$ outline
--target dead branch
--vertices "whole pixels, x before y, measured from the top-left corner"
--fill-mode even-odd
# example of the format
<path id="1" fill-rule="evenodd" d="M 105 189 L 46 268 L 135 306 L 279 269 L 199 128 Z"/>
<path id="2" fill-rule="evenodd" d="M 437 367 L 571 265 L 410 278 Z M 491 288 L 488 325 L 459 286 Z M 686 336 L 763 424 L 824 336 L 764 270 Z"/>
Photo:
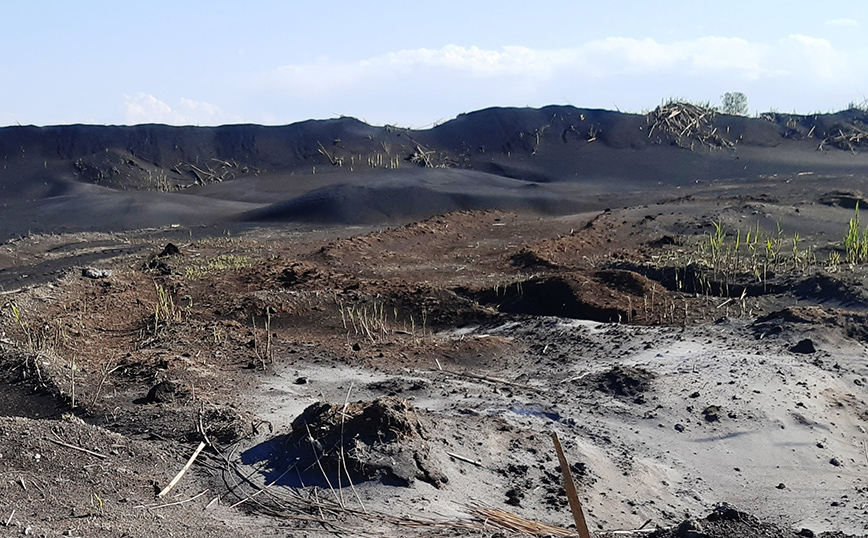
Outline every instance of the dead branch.
<path id="1" fill-rule="evenodd" d="M 64 447 L 82 452 L 101 459 L 106 459 L 107 455 L 95 452 L 70 444 L 57 440 L 49 438 L 44 438 L 51 442 Z"/>
<path id="2" fill-rule="evenodd" d="M 436 152 L 432 151 L 428 151 L 424 150 L 421 146 L 417 144 L 414 152 L 410 158 L 410 162 L 414 164 L 421 164 L 427 168 L 434 168 L 435 166 L 432 162 L 431 157 Z"/>
<path id="3" fill-rule="evenodd" d="M 317 140 L 318 148 L 319 146 L 318 152 L 327 157 L 331 165 L 335 166 L 340 164 L 340 161 L 330 154 L 321 143 Z"/>
<path id="4" fill-rule="evenodd" d="M 172 480 L 163 490 L 159 492 L 158 497 L 163 497 L 174 488 L 184 475 L 187 472 L 206 445 L 205 441 L 200 442 L 193 454 L 184 466 Z"/>
<path id="5" fill-rule="evenodd" d="M 648 135 L 650 139 L 656 131 L 661 138 L 659 141 L 668 140 L 680 147 L 692 150 L 698 142 L 700 146 L 717 147 L 734 147 L 735 143 L 723 137 L 713 123 L 716 113 L 713 108 L 697 105 L 692 103 L 676 101 L 670 101 L 651 112 L 646 119 L 650 126 Z"/>
<path id="6" fill-rule="evenodd" d="M 238 164 L 233 161 L 224 161 L 216 159 L 211 160 L 220 163 L 220 169 L 216 170 L 211 168 L 208 164 L 204 164 L 205 170 L 191 163 L 181 163 L 172 169 L 180 174 L 179 166 L 182 165 L 188 167 L 190 171 L 194 176 L 197 184 L 204 185 L 235 179 Z"/>
<path id="7" fill-rule="evenodd" d="M 818 150 L 822 150 L 826 144 L 853 152 L 864 142 L 868 142 L 868 131 L 854 124 L 841 125 L 836 127 L 836 133 L 825 136 L 818 147 Z"/>

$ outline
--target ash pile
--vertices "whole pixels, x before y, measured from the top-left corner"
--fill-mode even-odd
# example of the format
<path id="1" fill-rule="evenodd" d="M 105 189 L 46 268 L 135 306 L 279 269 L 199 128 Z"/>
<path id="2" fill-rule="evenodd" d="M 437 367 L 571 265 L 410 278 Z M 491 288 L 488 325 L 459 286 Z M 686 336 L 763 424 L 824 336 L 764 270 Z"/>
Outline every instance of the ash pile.
<path id="1" fill-rule="evenodd" d="M 395 486 L 410 486 L 417 479 L 440 488 L 449 480 L 432 461 L 430 447 L 422 421 L 413 406 L 407 401 L 392 397 L 381 397 L 370 401 L 362 401 L 344 404 L 321 402 L 309 406 L 293 421 L 291 433 L 274 440 L 273 446 L 278 449 L 287 469 L 294 469 L 294 473 L 302 486 L 326 483 L 333 488 L 373 480 Z"/>

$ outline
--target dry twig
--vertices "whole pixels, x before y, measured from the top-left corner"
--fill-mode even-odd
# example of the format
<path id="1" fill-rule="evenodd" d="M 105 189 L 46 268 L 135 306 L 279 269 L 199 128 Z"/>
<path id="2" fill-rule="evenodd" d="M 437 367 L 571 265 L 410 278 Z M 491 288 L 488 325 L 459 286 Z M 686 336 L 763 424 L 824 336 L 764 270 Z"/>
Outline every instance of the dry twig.
<path id="1" fill-rule="evenodd" d="M 174 488 L 184 475 L 187 472 L 206 445 L 205 441 L 200 442 L 193 454 L 184 466 L 172 480 L 163 490 L 159 492 L 158 497 L 163 497 Z"/>
<path id="2" fill-rule="evenodd" d="M 318 140 L 318 152 L 323 155 L 327 157 L 331 165 L 333 166 L 342 164 L 342 162 L 334 156 L 329 153 L 322 144 Z"/>
<path id="3" fill-rule="evenodd" d="M 160 504 L 152 506 L 146 506 L 142 505 L 142 507 L 146 508 L 149 510 L 163 508 L 178 505 L 184 504 L 192 501 L 200 497 L 209 491 L 208 489 L 203 490 L 203 491 L 188 499 L 174 502 L 165 504 Z"/>
<path id="4" fill-rule="evenodd" d="M 49 441 L 64 447 L 79 451 L 101 459 L 107 458 L 106 454 L 102 454 L 95 452 L 70 444 L 66 443 L 62 441 L 49 438 L 45 439 Z"/>
<path id="5" fill-rule="evenodd" d="M 469 463 L 478 467 L 484 467 L 481 461 L 471 459 L 451 452 L 446 452 L 447 455 L 453 458 L 464 462 Z"/>

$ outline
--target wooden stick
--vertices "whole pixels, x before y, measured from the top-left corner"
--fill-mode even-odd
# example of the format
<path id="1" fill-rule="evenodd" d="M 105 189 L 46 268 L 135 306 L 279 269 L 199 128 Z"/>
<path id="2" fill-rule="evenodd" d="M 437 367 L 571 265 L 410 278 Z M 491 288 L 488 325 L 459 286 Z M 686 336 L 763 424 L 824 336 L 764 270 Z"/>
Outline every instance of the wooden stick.
<path id="1" fill-rule="evenodd" d="M 591 371 L 588 371 L 576 376 L 567 379 L 562 383 L 567 383 L 580 380 L 589 375 Z"/>
<path id="2" fill-rule="evenodd" d="M 73 445 L 57 440 L 47 438 L 45 439 L 49 441 L 64 447 L 83 452 L 98 458 L 103 459 L 107 458 L 107 455 L 95 452 Z"/>
<path id="3" fill-rule="evenodd" d="M 564 486 L 577 529 L 580 538 L 590 538 L 590 533 L 587 526 L 580 501 L 578 495 L 570 470 L 557 434 L 554 430 L 551 435 L 557 454 L 564 478 Z"/>
<path id="4" fill-rule="evenodd" d="M 446 452 L 447 455 L 453 458 L 479 467 L 483 467 L 483 465 L 480 461 L 471 459 L 451 452 Z"/>
<path id="5" fill-rule="evenodd" d="M 206 446 L 206 442 L 201 442 L 198 446 L 191 457 L 185 465 L 165 488 L 159 492 L 158 497 L 163 497 L 177 484 L 192 465 L 200 453 Z"/>

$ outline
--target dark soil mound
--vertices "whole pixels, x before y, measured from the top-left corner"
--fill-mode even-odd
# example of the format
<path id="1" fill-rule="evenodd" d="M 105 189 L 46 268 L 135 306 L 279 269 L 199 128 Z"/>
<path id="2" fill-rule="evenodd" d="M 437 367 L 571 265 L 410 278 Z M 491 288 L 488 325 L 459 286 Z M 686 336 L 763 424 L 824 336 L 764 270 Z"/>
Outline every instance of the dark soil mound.
<path id="1" fill-rule="evenodd" d="M 156 257 L 165 257 L 179 255 L 181 254 L 179 247 L 172 243 L 167 243 L 163 250 Z"/>
<path id="2" fill-rule="evenodd" d="M 739 297 L 743 294 L 747 297 L 756 297 L 788 291 L 788 287 L 774 279 L 775 275 L 770 273 L 770 279 L 758 283 L 756 276 L 747 272 L 734 275 L 728 275 L 725 280 L 722 275 L 717 275 L 708 267 L 695 263 L 690 263 L 685 266 L 658 265 L 645 263 L 619 262 L 612 266 L 621 270 L 634 272 L 639 274 L 650 281 L 658 282 L 661 286 L 670 291 L 682 292 L 723 297 Z"/>
<path id="3" fill-rule="evenodd" d="M 305 284 L 309 282 L 323 277 L 323 273 L 317 265 L 312 262 L 301 261 L 293 263 L 282 271 L 278 277 L 278 281 L 285 287 L 292 287 L 298 285 Z"/>
<path id="4" fill-rule="evenodd" d="M 607 393 L 622 397 L 631 398 L 638 398 L 650 388 L 650 382 L 655 378 L 654 374 L 644 369 L 640 368 L 621 366 L 619 365 L 614 367 L 610 370 L 601 374 L 597 375 L 595 381 L 598 389 Z"/>
<path id="5" fill-rule="evenodd" d="M 244 213 L 238 217 L 241 221 L 260 222 L 310 222 L 368 224 L 406 221 L 455 211 L 496 209 L 533 212 L 543 214 L 562 214 L 577 211 L 584 206 L 581 202 L 543 185 L 533 185 L 518 180 L 470 170 L 412 168 L 387 176 L 367 175 L 362 182 L 346 177 L 348 181 L 311 190 L 300 195 Z"/>
<path id="6" fill-rule="evenodd" d="M 473 293 L 465 291 L 484 304 L 497 304 L 500 311 L 508 313 L 563 317 L 604 322 L 627 322 L 636 316 L 635 306 L 641 304 L 641 297 L 651 289 L 650 282 L 640 275 L 624 271 L 600 271 L 592 278 L 578 274 L 570 274 L 536 277 L 524 281 Z"/>
<path id="7" fill-rule="evenodd" d="M 287 469 L 294 469 L 290 482 L 297 476 L 301 478 L 299 485 L 327 484 L 333 488 L 348 484 L 348 477 L 355 483 L 370 480 L 379 480 L 385 484 L 408 486 L 418 479 L 439 487 L 448 481 L 447 477 L 435 467 L 430 458 L 430 451 L 420 419 L 412 405 L 405 400 L 392 397 L 381 397 L 372 401 L 351 403 L 344 405 L 321 402 L 311 405 L 293 421 L 291 433 L 272 440 L 245 453 L 245 463 L 255 461 L 264 454 L 274 472 L 286 474 Z"/>
<path id="8" fill-rule="evenodd" d="M 646 277 L 632 271 L 620 270 L 602 270 L 595 273 L 595 277 L 599 279 L 613 288 L 635 296 L 643 296 L 652 292 L 653 282 Z"/>
<path id="9" fill-rule="evenodd" d="M 861 191 L 855 190 L 840 190 L 827 193 L 819 197 L 818 202 L 822 204 L 833 206 L 855 209 L 857 204 L 862 208 L 868 207 L 868 202 Z"/>
<path id="10" fill-rule="evenodd" d="M 151 387 L 151 388 L 141 403 L 174 403 L 176 399 L 182 397 L 177 384 L 171 381 L 163 381 Z"/>
<path id="11" fill-rule="evenodd" d="M 807 338 L 801 340 L 789 350 L 794 353 L 805 354 L 810 354 L 816 352 L 816 348 L 814 344 L 813 340 Z"/>
<path id="12" fill-rule="evenodd" d="M 689 519 L 685 520 L 675 527 L 659 529 L 648 535 L 651 538 L 792 538 L 798 536 L 813 538 L 816 534 L 807 528 L 796 532 L 792 529 L 760 521 L 756 517 L 738 510 L 730 505 L 723 503 L 715 508 L 711 513 L 701 520 Z M 840 533 L 822 533 L 817 536 L 830 538 Z"/>
<path id="13" fill-rule="evenodd" d="M 843 330 L 846 335 L 857 340 L 868 341 L 868 316 L 862 313 L 838 309 L 825 308 L 818 306 L 795 306 L 772 312 L 757 319 L 753 324 L 753 330 L 759 336 L 784 332 L 796 324 L 805 324 L 813 326 L 837 327 Z"/>
<path id="14" fill-rule="evenodd" d="M 822 303 L 835 303 L 845 306 L 868 306 L 868 297 L 865 293 L 861 281 L 847 281 L 833 274 L 818 273 L 796 283 L 793 287 L 793 292 L 798 298 L 809 299 Z"/>
<path id="15" fill-rule="evenodd" d="M 518 252 L 510 257 L 511 262 L 517 267 L 528 268 L 544 268 L 548 269 L 557 268 L 557 264 L 547 259 L 542 255 L 534 250 L 524 247 Z"/>

